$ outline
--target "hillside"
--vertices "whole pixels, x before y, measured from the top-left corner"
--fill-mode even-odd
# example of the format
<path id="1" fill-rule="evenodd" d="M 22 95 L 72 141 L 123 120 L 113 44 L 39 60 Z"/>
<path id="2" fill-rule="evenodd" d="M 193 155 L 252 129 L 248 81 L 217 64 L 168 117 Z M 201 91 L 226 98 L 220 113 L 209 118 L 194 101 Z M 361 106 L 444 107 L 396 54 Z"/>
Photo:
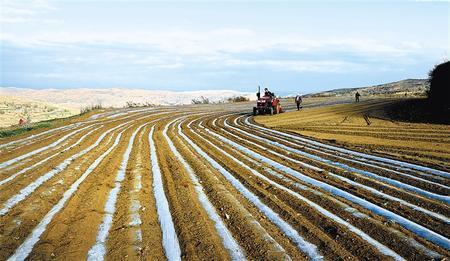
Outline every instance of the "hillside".
<path id="1" fill-rule="evenodd" d="M 30 119 L 35 122 L 71 116 L 80 113 L 81 109 L 93 106 L 100 105 L 104 107 L 112 107 L 121 108 L 127 106 L 128 102 L 135 106 L 184 105 L 191 104 L 193 100 L 202 100 L 203 97 L 213 103 L 223 102 L 232 97 L 239 96 L 244 96 L 254 100 L 254 95 L 241 92 L 226 90 L 215 90 L 183 92 L 112 88 L 108 89 L 90 89 L 86 88 L 74 89 L 32 89 L 8 87 L 6 88 L 0 88 L 0 128 L 18 124 L 19 118 Z"/>
<path id="2" fill-rule="evenodd" d="M 316 93 L 305 95 L 305 97 L 325 97 L 344 96 L 348 96 L 353 95 L 357 91 L 362 95 L 373 95 L 396 96 L 405 96 L 405 94 L 408 96 L 424 96 L 427 88 L 428 88 L 428 83 L 426 79 L 406 79 L 406 80 L 366 87 L 347 88 L 337 89 Z"/>
<path id="3" fill-rule="evenodd" d="M 0 88 L 0 94 L 18 97 L 24 97 L 31 98 L 36 101 L 52 103 L 61 106 L 78 109 L 83 107 L 100 104 L 105 107 L 124 107 L 129 102 L 141 104 L 164 105 L 174 105 L 191 104 L 193 99 L 198 99 L 202 96 L 209 99 L 212 102 L 224 101 L 230 97 L 242 95 L 246 96 L 250 94 L 246 93 L 228 90 L 215 90 L 193 91 L 180 92 L 170 91 L 113 88 L 103 89 L 80 88 L 74 89 L 32 89 L 8 87 L 6 88 Z M 253 98 L 254 95 L 249 95 Z"/>
<path id="4" fill-rule="evenodd" d="M 40 101 L 36 101 L 23 97 L 16 97 L 1 94 L 0 97 L 0 128 L 18 124 L 20 118 L 26 121 L 37 122 L 58 118 L 68 117 L 79 113 L 78 109 L 71 108 Z"/>

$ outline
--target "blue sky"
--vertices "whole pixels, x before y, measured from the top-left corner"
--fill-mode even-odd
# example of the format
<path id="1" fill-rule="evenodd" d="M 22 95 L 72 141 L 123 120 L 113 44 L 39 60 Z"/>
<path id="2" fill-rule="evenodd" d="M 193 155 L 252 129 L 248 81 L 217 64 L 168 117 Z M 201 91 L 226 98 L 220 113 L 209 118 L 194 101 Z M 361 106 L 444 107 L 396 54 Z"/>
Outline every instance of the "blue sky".
<path id="1" fill-rule="evenodd" d="M 279 93 L 306 93 L 335 88 L 364 86 L 410 78 L 425 78 L 433 65 L 449 58 L 450 53 L 449 16 L 450 2 L 421 1 L 194 1 L 21 1 L 1 0 L 1 86 L 36 88 L 107 88 L 112 87 L 172 90 L 228 89 L 253 92 L 258 84 L 268 86 Z"/>

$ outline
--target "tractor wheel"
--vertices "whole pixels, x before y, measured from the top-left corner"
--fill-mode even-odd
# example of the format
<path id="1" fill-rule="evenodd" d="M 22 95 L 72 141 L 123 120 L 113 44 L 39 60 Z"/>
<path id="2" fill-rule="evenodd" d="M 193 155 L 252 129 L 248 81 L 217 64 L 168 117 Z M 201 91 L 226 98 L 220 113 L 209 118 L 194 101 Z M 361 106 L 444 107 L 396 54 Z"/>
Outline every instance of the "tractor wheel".
<path id="1" fill-rule="evenodd" d="M 255 107 L 253 107 L 253 116 L 256 116 L 257 114 L 257 108 Z"/>

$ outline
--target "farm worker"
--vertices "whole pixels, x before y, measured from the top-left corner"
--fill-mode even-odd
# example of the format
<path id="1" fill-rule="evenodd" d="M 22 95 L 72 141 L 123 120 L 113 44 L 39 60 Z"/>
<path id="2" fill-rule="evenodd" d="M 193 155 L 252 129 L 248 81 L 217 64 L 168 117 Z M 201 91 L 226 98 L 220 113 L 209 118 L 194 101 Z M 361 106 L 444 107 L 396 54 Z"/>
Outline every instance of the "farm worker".
<path id="1" fill-rule="evenodd" d="M 301 94 L 297 95 L 295 98 L 295 101 L 297 108 L 298 111 L 301 107 L 300 105 L 302 101 L 302 99 L 300 95 Z"/>
<path id="2" fill-rule="evenodd" d="M 361 95 L 360 95 L 358 91 L 357 91 L 355 95 L 355 101 L 358 102 L 359 102 L 360 99 L 359 99 Z"/>
<path id="3" fill-rule="evenodd" d="M 273 93 L 268 90 L 268 88 L 265 88 L 264 91 L 265 91 L 264 96 L 268 96 L 272 98 L 274 95 Z"/>

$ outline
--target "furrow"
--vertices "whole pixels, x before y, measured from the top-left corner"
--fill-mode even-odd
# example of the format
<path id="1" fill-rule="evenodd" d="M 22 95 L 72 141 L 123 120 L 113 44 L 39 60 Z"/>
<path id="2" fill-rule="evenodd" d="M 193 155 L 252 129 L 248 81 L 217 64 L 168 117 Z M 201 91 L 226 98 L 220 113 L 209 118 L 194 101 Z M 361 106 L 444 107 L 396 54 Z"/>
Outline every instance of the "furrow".
<path id="1" fill-rule="evenodd" d="M 19 191 L 19 193 L 13 196 L 6 201 L 3 205 L 2 209 L 0 209 L 0 216 L 7 214 L 10 210 L 12 208 L 20 202 L 25 199 L 39 187 L 51 178 L 59 173 L 65 169 L 70 165 L 72 161 L 82 156 L 100 144 L 100 143 L 106 136 L 106 135 L 110 133 L 116 129 L 126 124 L 124 123 L 113 128 L 105 132 L 98 138 L 96 142 L 87 148 L 68 158 L 61 163 L 51 171 L 47 172 L 46 174 L 41 176 L 24 188 Z"/>
<path id="2" fill-rule="evenodd" d="M 240 182 L 230 173 L 214 160 L 210 157 L 182 132 L 180 128 L 179 135 L 183 137 L 198 153 L 212 165 L 238 190 L 250 201 L 257 207 L 275 224 L 294 242 L 295 242 L 299 249 L 308 255 L 311 259 L 316 260 L 320 260 L 324 258 L 317 250 L 317 246 L 313 245 L 305 240 L 286 222 L 280 218 L 278 214 L 264 204 L 260 200 L 256 195 L 251 192 Z"/>
<path id="3" fill-rule="evenodd" d="M 396 201 L 404 205 L 428 215 L 441 220 L 444 222 L 449 223 L 450 219 L 443 215 L 426 209 L 414 204 L 408 202 L 397 197 L 394 197 L 370 187 L 351 180 L 349 179 L 325 170 L 297 160 L 281 154 L 271 150 L 268 150 L 269 153 L 280 157 L 283 159 L 287 160 L 311 170 L 316 171 L 321 173 L 325 173 L 331 176 L 339 179 L 349 184 L 362 188 L 369 191 L 378 196 L 391 200 Z M 233 134 L 225 130 L 224 131 L 231 136 L 246 143 L 251 144 L 265 151 L 267 148 L 243 138 Z M 248 134 L 239 130 L 237 130 L 241 133 Z"/>
<path id="4" fill-rule="evenodd" d="M 79 132 L 91 127 L 92 126 L 86 126 L 84 127 L 76 130 L 65 135 L 61 138 L 54 142 L 49 145 L 40 148 L 27 153 L 15 158 L 6 161 L 2 163 L 0 163 L 0 168 L 5 168 L 13 164 L 23 160 L 36 154 L 48 149 L 55 147 L 59 144 L 66 140 L 68 138 L 74 135 Z"/>
<path id="5" fill-rule="evenodd" d="M 96 242 L 89 251 L 87 256 L 87 260 L 103 260 L 106 253 L 106 242 L 112 223 L 116 207 L 117 197 L 121 189 L 122 182 L 125 178 L 126 167 L 127 167 L 129 157 L 131 153 L 134 140 L 136 136 L 140 129 L 149 123 L 145 123 L 137 128 L 133 133 L 129 141 L 128 146 L 122 158 L 121 164 L 116 176 L 115 181 L 115 186 L 110 192 L 106 201 L 104 209 L 105 214 L 104 215 L 103 220 L 98 229 L 98 232 Z"/>
<path id="6" fill-rule="evenodd" d="M 380 197 L 395 201 L 403 204 L 417 211 L 421 212 L 425 214 L 441 220 L 444 222 L 448 223 L 449 219 L 445 216 L 441 214 L 431 211 L 414 204 L 408 202 L 399 198 L 388 195 L 368 186 L 353 181 L 351 182 L 345 182 L 347 183 L 367 190 Z M 324 170 L 324 169 L 316 167 L 281 154 L 271 150 L 268 150 L 269 153 L 280 157 L 284 159 L 305 167 L 305 168 L 309 169 L 330 175 L 343 181 L 349 181 L 349 179 Z M 236 138 L 245 142 L 253 145 L 266 151 L 266 148 L 262 146 L 252 142 L 247 139 L 244 139 L 231 133 L 227 131 L 223 130 L 228 134 Z M 397 189 L 399 188 L 393 187 L 391 187 Z M 241 132 L 241 130 L 238 131 Z"/>
<path id="7" fill-rule="evenodd" d="M 176 233 L 170 210 L 168 201 L 164 191 L 163 183 L 162 178 L 161 171 L 158 164 L 158 160 L 155 146 L 153 141 L 154 129 L 154 125 L 150 132 L 148 137 L 150 145 L 151 161 L 152 166 L 153 184 L 153 191 L 156 202 L 158 217 L 162 232 L 162 242 L 167 259 L 171 261 L 174 260 L 181 260 L 181 252 L 177 234 Z"/>
<path id="8" fill-rule="evenodd" d="M 14 179 L 18 176 L 23 174 L 41 165 L 55 157 L 62 153 L 66 152 L 67 151 L 80 144 L 85 139 L 94 132 L 98 130 L 104 126 L 102 125 L 92 130 L 91 130 L 78 139 L 75 143 L 64 149 L 48 157 L 47 157 L 32 165 L 24 168 L 10 176 L 0 181 L 0 186 L 1 186 L 9 182 Z"/>
<path id="9" fill-rule="evenodd" d="M 318 161 L 327 164 L 344 169 L 345 170 L 357 173 L 383 182 L 397 187 L 403 189 L 416 193 L 428 198 L 438 200 L 446 203 L 450 203 L 450 196 L 446 196 L 427 191 L 417 187 L 386 177 L 380 176 L 374 173 L 356 168 L 342 163 L 330 160 L 295 149 L 282 144 L 278 142 L 273 141 L 263 138 L 257 136 L 241 130 L 226 124 L 226 126 L 232 128 L 241 132 L 255 139 L 263 141 L 267 143 L 281 148 L 287 151 L 301 155 Z"/>
<path id="10" fill-rule="evenodd" d="M 446 180 L 442 177 L 420 172 L 407 168 L 401 167 L 387 163 L 370 160 L 358 157 L 353 155 L 331 150 L 327 148 L 319 147 L 303 142 L 294 143 L 291 139 L 284 137 L 283 139 L 275 135 L 259 129 L 251 128 L 256 133 L 261 134 L 272 140 L 279 141 L 286 144 L 289 146 L 305 148 L 316 154 L 323 155 L 335 159 L 341 160 L 366 167 L 376 170 L 380 173 L 390 173 L 394 174 L 393 177 L 400 176 L 426 183 L 439 187 L 448 191 L 450 187 L 441 183 Z M 235 125 L 243 129 L 247 129 L 246 125 L 238 125 L 237 120 L 242 117 L 237 117 L 234 121 Z M 249 124 L 249 118 L 246 118 L 244 123 Z M 423 176 L 437 181 L 429 180 L 422 178 Z M 412 173 L 410 174 L 400 171 L 400 170 Z M 422 176 L 422 177 L 418 177 L 417 175 Z"/>
<path id="11" fill-rule="evenodd" d="M 320 188 L 332 194 L 346 199 L 390 220 L 392 220 L 414 233 L 448 250 L 450 249 L 450 240 L 447 238 L 420 225 L 409 220 L 401 216 L 356 196 L 321 181 L 316 180 L 282 164 L 279 163 L 260 154 L 252 151 L 242 146 L 231 141 L 220 135 L 213 132 L 206 128 L 205 129 L 210 134 L 215 136 L 221 140 L 237 148 L 244 153 L 265 163 L 273 166 L 309 184 Z"/>
<path id="12" fill-rule="evenodd" d="M 418 252 L 422 252 L 427 256 L 431 258 L 436 258 L 440 256 L 437 252 L 428 248 L 397 229 L 391 227 L 387 227 L 380 221 L 371 217 L 369 213 L 365 214 L 360 212 L 356 209 L 341 200 L 338 200 L 321 192 L 316 188 L 313 187 L 309 188 L 307 184 L 301 184 L 294 180 L 286 176 L 276 168 L 270 169 L 263 165 L 258 161 L 243 155 L 233 147 L 229 147 L 230 154 L 237 156 L 245 160 L 247 165 L 253 169 L 258 169 L 266 174 L 270 179 L 275 180 L 284 184 L 292 189 L 313 200 L 318 204 L 324 206 L 338 214 L 345 220 L 351 220 L 357 226 L 362 228 L 367 234 L 375 233 L 378 239 L 385 241 L 385 237 L 379 237 L 380 233 L 391 233 L 401 239 L 403 247 L 408 247 L 406 253 L 402 248 L 402 253 L 408 256 L 412 253 L 408 250 L 412 247 L 415 248 Z M 325 230 L 330 230 L 325 224 L 327 220 L 320 221 L 320 217 L 311 216 L 311 211 L 307 211 L 307 217 Z M 225 148 L 224 144 L 218 140 L 216 145 Z M 280 198 L 281 195 L 279 191 L 272 192 Z M 303 206 L 296 210 L 300 212 L 305 211 Z M 347 243 L 340 242 L 348 247 L 353 247 Z M 204 137 L 212 137 L 207 132 Z M 369 219 L 372 224 L 363 221 Z M 392 241 L 385 242 L 392 245 Z M 293 201 L 286 198 L 287 202 Z M 327 244 L 329 248 L 332 244 Z M 399 244 L 394 244 L 395 248 Z M 306 190 L 309 192 L 305 194 Z"/>
<path id="13" fill-rule="evenodd" d="M 178 151 L 173 143 L 168 136 L 167 132 L 169 125 L 173 124 L 177 120 L 174 120 L 166 125 L 163 131 L 163 135 L 168 143 L 172 153 L 174 153 L 176 157 L 182 164 L 189 175 L 193 184 L 198 195 L 198 198 L 203 207 L 206 211 L 210 219 L 214 222 L 217 232 L 221 238 L 224 245 L 228 250 L 230 255 L 233 260 L 243 260 L 245 257 L 244 252 L 234 239 L 224 223 L 218 214 L 215 208 L 211 203 L 208 198 L 206 194 L 204 193 L 203 188 L 198 179 L 196 175 L 192 169 L 183 157 Z"/>
<path id="14" fill-rule="evenodd" d="M 62 198 L 54 206 L 44 217 L 22 244 L 17 248 L 12 256 L 7 259 L 10 260 L 25 260 L 31 252 L 35 244 L 39 241 L 40 237 L 45 231 L 47 226 L 52 220 L 57 213 L 64 207 L 66 203 L 73 195 L 77 190 L 80 185 L 95 169 L 103 160 L 118 144 L 121 138 L 122 134 L 125 130 L 122 130 L 118 135 L 115 140 L 111 147 L 97 158 L 80 177 L 80 178 L 76 180 L 64 194 Z"/>
<path id="15" fill-rule="evenodd" d="M 211 142 L 204 138 L 199 135 L 203 140 L 235 162 L 249 171 L 254 175 L 259 178 L 263 180 L 277 188 L 284 191 L 298 199 L 306 203 L 321 214 L 346 227 L 352 232 L 359 236 L 385 255 L 390 257 L 396 260 L 404 260 L 403 258 L 393 251 L 387 247 L 375 240 L 365 233 L 359 229 L 355 227 L 341 218 L 328 211 L 317 204 L 311 201 L 297 193 L 273 181 L 257 171 L 253 169 L 228 153 Z"/>
<path id="16" fill-rule="evenodd" d="M 209 199 L 216 208 L 221 211 L 219 213 L 233 235 L 242 247 L 250 259 L 291 260 L 285 250 L 280 245 L 271 235 L 274 231 L 272 226 L 276 229 L 265 216 L 254 207 L 213 167 L 207 162 L 179 135 L 178 132 L 172 133 L 171 138 L 176 144 L 177 150 L 181 150 L 183 156 L 193 168 L 198 176 L 200 184 L 202 184 Z M 298 256 L 296 252 L 297 259 L 303 255 Z"/>
<path id="17" fill-rule="evenodd" d="M 443 171 L 419 165 L 401 161 L 377 156 L 359 152 L 347 149 L 329 145 L 308 139 L 298 136 L 290 134 L 275 130 L 273 130 L 253 124 L 254 123 L 248 123 L 248 125 L 258 129 L 265 130 L 269 132 L 277 134 L 311 144 L 341 152 L 346 153 L 363 158 L 371 160 L 374 160 L 395 165 L 403 167 L 412 168 L 410 169 L 426 172 L 448 178 L 450 178 L 450 173 Z"/>

